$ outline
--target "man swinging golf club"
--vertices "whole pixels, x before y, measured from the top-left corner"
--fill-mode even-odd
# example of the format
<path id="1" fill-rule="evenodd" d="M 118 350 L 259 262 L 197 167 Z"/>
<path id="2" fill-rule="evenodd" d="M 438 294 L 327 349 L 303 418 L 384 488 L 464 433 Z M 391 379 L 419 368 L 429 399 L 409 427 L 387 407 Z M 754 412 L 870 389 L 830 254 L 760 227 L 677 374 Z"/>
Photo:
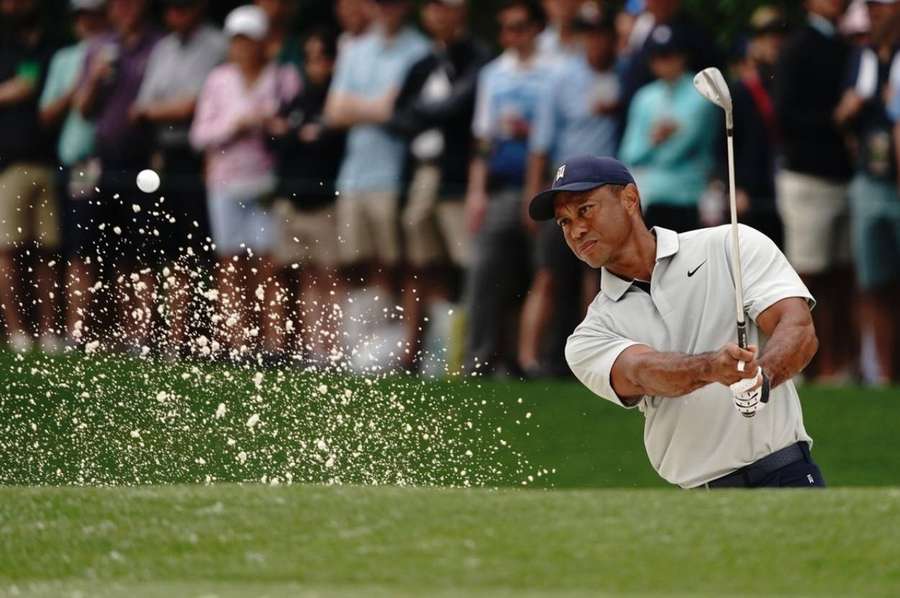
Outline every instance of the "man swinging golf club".
<path id="1" fill-rule="evenodd" d="M 600 292 L 566 345 L 566 360 L 580 381 L 598 395 L 626 408 L 639 407 L 645 417 L 645 444 L 651 464 L 664 479 L 685 488 L 716 487 L 825 486 L 824 479 L 810 456 L 811 439 L 804 428 L 799 398 L 791 378 L 805 367 L 818 347 L 810 312 L 814 299 L 773 242 L 754 229 L 736 223 L 732 201 L 732 225 L 680 233 L 659 227 L 648 230 L 642 218 L 639 191 L 627 167 L 612 158 L 580 157 L 560 167 L 551 188 L 532 198 L 529 215 L 536 220 L 556 219 L 572 252 L 591 267 L 602 268 Z M 698 90 L 710 99 L 720 99 L 730 125 L 730 97 L 720 73 L 713 82 L 698 83 Z M 737 313 L 739 343 L 735 343 L 735 308 Z"/>

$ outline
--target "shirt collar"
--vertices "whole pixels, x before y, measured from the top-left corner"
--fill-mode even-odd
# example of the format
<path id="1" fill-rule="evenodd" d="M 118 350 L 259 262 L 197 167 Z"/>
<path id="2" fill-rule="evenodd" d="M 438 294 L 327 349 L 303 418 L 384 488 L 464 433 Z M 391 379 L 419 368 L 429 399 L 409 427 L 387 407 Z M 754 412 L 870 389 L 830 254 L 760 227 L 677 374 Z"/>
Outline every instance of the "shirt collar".
<path id="1" fill-rule="evenodd" d="M 835 36 L 836 32 L 836 28 L 834 24 L 820 15 L 811 12 L 808 17 L 808 24 L 811 26 L 824 36 L 830 38 Z"/>
<path id="2" fill-rule="evenodd" d="M 651 230 L 655 233 L 656 239 L 656 263 L 657 263 L 676 254 L 679 249 L 679 243 L 678 234 L 671 230 L 659 227 L 655 227 Z M 632 285 L 633 281 L 625 280 L 603 268 L 601 272 L 601 288 L 603 293 L 612 300 L 617 302 L 621 299 Z"/>

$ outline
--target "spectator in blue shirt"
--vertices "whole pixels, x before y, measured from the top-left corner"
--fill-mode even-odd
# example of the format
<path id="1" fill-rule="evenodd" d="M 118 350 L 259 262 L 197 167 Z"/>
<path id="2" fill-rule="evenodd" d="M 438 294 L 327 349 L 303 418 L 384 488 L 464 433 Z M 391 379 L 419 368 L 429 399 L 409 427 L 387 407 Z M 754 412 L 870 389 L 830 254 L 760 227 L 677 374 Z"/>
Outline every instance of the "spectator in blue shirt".
<path id="1" fill-rule="evenodd" d="M 466 199 L 466 217 L 469 228 L 475 236 L 466 299 L 470 321 L 467 342 L 467 366 L 484 370 L 498 365 L 502 324 L 509 315 L 508 307 L 524 293 L 523 282 L 527 280 L 529 266 L 527 237 L 521 216 L 521 207 L 528 150 L 528 142 L 541 94 L 555 71 L 556 60 L 538 52 L 536 39 L 543 22 L 543 14 L 539 6 L 526 0 L 514 0 L 504 4 L 498 14 L 501 44 L 506 51 L 483 69 L 479 79 L 473 130 L 479 150 L 470 166 L 469 186 Z M 502 365 L 516 368 L 515 362 Z"/>
<path id="2" fill-rule="evenodd" d="M 660 226 L 680 233 L 699 228 L 698 201 L 709 179 L 714 163 L 714 154 L 717 108 L 697 93 L 693 86 L 691 73 L 687 72 L 684 45 L 676 30 L 664 26 L 655 28 L 649 43 L 650 65 L 657 80 L 640 89 L 631 104 L 620 153 L 621 160 L 627 164 L 638 182 L 645 219 L 649 227 Z"/>
<path id="3" fill-rule="evenodd" d="M 389 294 L 395 270 L 400 258 L 398 211 L 407 146 L 401 137 L 391 133 L 384 125 L 392 116 L 395 100 L 410 67 L 429 52 L 429 44 L 425 36 L 406 24 L 412 5 L 406 0 L 379 0 L 376 4 L 376 15 L 372 30 L 348 45 L 340 52 L 330 93 L 325 108 L 326 119 L 331 126 L 349 129 L 346 151 L 337 180 L 337 218 L 342 237 L 341 260 L 355 282 L 369 280 Z"/>
<path id="4" fill-rule="evenodd" d="M 575 23 L 576 39 L 583 52 L 566 63 L 542 95 L 530 140 L 530 153 L 525 198 L 526 202 L 548 184 L 548 179 L 567 159 L 582 155 L 615 156 L 618 127 L 619 79 L 614 70 L 616 55 L 616 32 L 612 21 L 603 17 L 596 4 L 588 3 L 582 6 Z M 537 230 L 537 268 L 523 311 L 519 339 L 519 365 L 528 376 L 557 375 L 568 373 L 564 357 L 565 341 L 578 322 L 580 309 L 568 298 L 581 296 L 586 270 L 567 247 L 560 228 L 552 221 L 541 223 Z M 536 223 L 526 216 L 524 221 L 530 226 Z M 596 276 L 590 276 L 588 282 L 596 282 Z"/>

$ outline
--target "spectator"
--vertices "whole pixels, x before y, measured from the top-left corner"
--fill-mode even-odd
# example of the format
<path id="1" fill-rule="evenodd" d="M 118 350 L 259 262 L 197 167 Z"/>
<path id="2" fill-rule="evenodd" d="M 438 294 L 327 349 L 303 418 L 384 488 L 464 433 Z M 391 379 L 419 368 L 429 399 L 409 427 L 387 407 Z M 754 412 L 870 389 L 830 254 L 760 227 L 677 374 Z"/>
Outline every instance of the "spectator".
<path id="1" fill-rule="evenodd" d="M 784 224 L 786 255 L 818 302 L 813 314 L 820 347 L 814 363 L 819 382 L 830 382 L 846 379 L 849 374 L 848 366 L 853 344 L 838 333 L 846 330 L 846 314 L 850 312 L 850 251 L 847 185 L 852 173 L 850 158 L 837 121 L 846 119 L 843 107 L 838 111 L 851 48 L 839 36 L 835 27 L 846 7 L 846 0 L 806 0 L 807 22 L 790 37 L 776 66 L 774 98 L 777 118 L 782 137 L 783 167 L 776 175 L 777 206 Z"/>
<path id="2" fill-rule="evenodd" d="M 107 32 L 106 0 L 71 0 L 70 5 L 73 17 L 75 34 L 79 41 L 75 44 L 58 50 L 51 61 L 47 79 L 40 101 L 40 119 L 45 128 L 56 131 L 61 125 L 57 147 L 57 157 L 61 166 L 57 179 L 57 188 L 62 208 L 63 251 L 67 267 L 65 291 L 67 343 L 74 346 L 81 344 L 83 325 L 89 311 L 93 276 L 85 260 L 92 248 L 83 242 L 87 237 L 86 232 L 100 223 L 91 222 L 93 207 L 85 205 L 92 199 L 97 180 L 88 173 L 99 174 L 99 166 L 93 161 L 95 128 L 93 123 L 85 119 L 73 106 L 79 75 L 82 69 L 88 47 Z"/>
<path id="3" fill-rule="evenodd" d="M 584 155 L 611 156 L 616 155 L 617 120 L 620 86 L 614 67 L 616 56 L 616 34 L 613 21 L 603 16 L 595 5 L 588 3 L 583 6 L 575 23 L 577 39 L 584 52 L 566 64 L 546 89 L 539 106 L 530 141 L 530 152 L 524 210 L 532 197 L 547 186 L 548 173 L 554 173 L 570 158 Z M 581 296 L 585 281 L 596 281 L 567 247 L 560 228 L 554 221 L 542 222 L 537 231 L 537 269 L 524 307 L 519 338 L 519 365 L 528 376 L 565 375 L 569 371 L 564 358 L 565 341 L 577 324 L 581 315 L 577 306 L 569 305 L 572 297 Z M 597 290 L 595 284 L 588 286 L 594 290 L 587 304 Z M 525 223 L 534 223 L 525 213 Z"/>
<path id="4" fill-rule="evenodd" d="M 644 12 L 639 15 L 633 24 L 622 66 L 622 106 L 626 113 L 634 96 L 643 86 L 657 78 L 650 64 L 650 47 L 657 28 L 666 27 L 675 32 L 682 41 L 686 58 L 686 64 L 688 72 L 697 72 L 709 66 L 722 66 L 721 55 L 707 32 L 682 10 L 682 0 L 646 0 Z"/>
<path id="5" fill-rule="evenodd" d="M 348 144 L 338 178 L 338 221 L 341 237 L 341 259 L 353 281 L 378 287 L 390 298 L 400 255 L 398 212 L 405 157 L 405 146 L 401 138 L 392 134 L 383 126 L 391 117 L 395 100 L 409 68 L 429 51 L 426 39 L 406 23 L 412 6 L 407 0 L 378 0 L 374 29 L 345 49 L 339 61 L 326 107 L 326 117 L 332 126 L 349 129 Z"/>
<path id="6" fill-rule="evenodd" d="M 247 350 L 258 338 L 263 352 L 273 354 L 279 352 L 277 322 L 265 315 L 275 300 L 276 288 L 271 282 L 274 272 L 271 256 L 274 249 L 275 224 L 261 200 L 275 189 L 274 159 L 266 144 L 264 126 L 299 90 L 299 77 L 294 67 L 280 67 L 269 60 L 266 52 L 267 18 L 263 10 L 251 4 L 234 9 L 226 18 L 225 31 L 230 41 L 229 62 L 214 69 L 205 82 L 199 98 L 190 136 L 193 147 L 206 152 L 206 177 L 210 222 L 219 263 L 217 270 L 218 299 L 222 312 L 214 317 L 222 342 L 233 358 L 246 357 Z"/>
<path id="7" fill-rule="evenodd" d="M 687 70 L 687 50 L 678 30 L 663 26 L 655 28 L 647 46 L 651 69 L 658 80 L 643 87 L 636 95 L 631 105 L 620 154 L 622 161 L 628 164 L 638 182 L 646 222 L 649 227 L 660 226 L 680 233 L 699 228 L 698 201 L 706 186 L 713 167 L 717 108 L 697 93 L 692 84 L 692 76 Z"/>
<path id="8" fill-rule="evenodd" d="M 448 303 L 456 294 L 452 282 L 456 277 L 453 268 L 464 269 L 470 261 L 470 243 L 464 217 L 464 201 L 472 139 L 471 127 L 478 74 L 490 58 L 489 50 L 469 35 L 466 27 L 467 5 L 466 0 L 429 0 L 423 9 L 422 22 L 433 40 L 431 52 L 412 67 L 400 93 L 391 128 L 412 139 L 413 174 L 408 203 L 401 217 L 410 271 L 406 281 L 403 304 L 408 352 L 403 358 L 406 369 L 416 368 L 428 307 L 438 302 Z"/>
<path id="9" fill-rule="evenodd" d="M 115 32 L 100 39 L 88 49 L 74 106 L 86 117 L 96 121 L 96 151 L 100 161 L 99 196 L 88 200 L 95 214 L 85 217 L 92 226 L 77 235 L 86 234 L 87 238 L 78 242 L 94 248 L 98 262 L 110 264 L 117 276 L 116 295 L 120 328 L 115 335 L 128 351 L 139 351 L 148 344 L 154 314 L 155 277 L 147 265 L 159 259 L 158 238 L 151 233 L 157 226 L 157 207 L 134 187 L 136 175 L 148 163 L 148 144 L 141 127 L 128 117 L 137 96 L 151 51 L 161 36 L 148 20 L 146 0 L 109 0 L 108 15 Z"/>
<path id="10" fill-rule="evenodd" d="M 372 20 L 373 9 L 372 4 L 373 0 L 335 0 L 335 14 L 339 25 L 342 31 L 338 41 L 338 56 L 347 44 L 363 36 L 368 30 Z"/>
<path id="11" fill-rule="evenodd" d="M 54 325 L 58 293 L 55 289 L 56 272 L 51 263 L 60 243 L 59 211 L 55 191 L 55 176 L 51 166 L 53 153 L 50 137 L 40 127 L 38 103 L 55 46 L 42 22 L 37 0 L 17 0 L 0 4 L 3 28 L 0 40 L 0 179 L 0 300 L 12 350 L 23 352 L 29 350 L 34 342 L 27 323 L 29 314 L 19 308 L 31 304 L 26 299 L 26 287 L 35 286 L 38 322 L 37 335 L 43 349 L 55 351 L 62 345 Z M 28 259 L 31 263 L 16 264 L 17 257 Z"/>
<path id="12" fill-rule="evenodd" d="M 294 337 L 300 339 L 299 350 L 314 362 L 324 363 L 335 347 L 338 330 L 333 306 L 342 294 L 337 272 L 339 252 L 335 189 L 335 181 L 344 151 L 346 135 L 344 131 L 331 128 L 324 122 L 323 112 L 333 73 L 337 50 L 335 35 L 326 30 L 317 30 L 308 36 L 304 45 L 304 81 L 302 93 L 283 107 L 279 116 L 270 123 L 271 146 L 278 156 L 278 186 L 275 193 L 274 211 L 278 238 L 273 252 L 283 287 L 294 290 L 300 282 L 296 301 L 288 302 L 291 307 L 285 315 L 286 332 L 296 323 L 302 327 Z"/>
<path id="13" fill-rule="evenodd" d="M 290 64 L 299 70 L 302 66 L 303 51 L 301 37 L 292 32 L 292 28 L 295 24 L 297 9 L 297 0 L 256 0 L 255 2 L 266 14 L 269 24 L 269 32 L 267 40 L 267 55 L 279 65 Z"/>
<path id="14" fill-rule="evenodd" d="M 735 176 L 737 213 L 740 221 L 762 232 L 779 246 L 783 246 L 783 228 L 775 206 L 775 166 L 778 138 L 774 107 L 771 95 L 774 68 L 787 32 L 787 24 L 781 11 L 769 6 L 757 8 L 751 18 L 751 29 L 745 57 L 737 69 L 738 78 L 731 83 L 734 111 Z M 717 166 L 711 197 L 720 198 L 703 223 L 710 226 L 720 224 L 726 220 L 728 212 L 727 204 L 728 166 L 724 119 L 720 119 L 720 147 L 716 150 Z M 707 212 L 701 205 L 701 212 Z"/>
<path id="15" fill-rule="evenodd" d="M 898 23 L 900 3 L 890 0 L 881 1 L 869 0 L 866 4 L 871 25 L 869 46 L 856 51 L 851 61 L 850 87 L 845 91 L 838 112 L 852 128 L 857 152 L 856 174 L 850 187 L 852 237 L 857 277 L 861 293 L 861 336 L 864 348 L 869 341 L 874 347 L 874 370 L 868 382 L 886 386 L 894 379 L 895 335 L 898 322 L 895 312 L 900 298 L 897 291 L 900 280 L 900 195 L 898 191 L 897 149 L 892 136 L 893 125 L 885 105 L 891 72 L 900 73 L 900 55 L 892 39 Z"/>
<path id="16" fill-rule="evenodd" d="M 165 21 L 171 33 L 160 41 L 151 53 L 137 99 L 131 110 L 131 120 L 150 126 L 153 136 L 153 152 L 149 164 L 163 176 L 159 194 L 166 198 L 163 210 L 167 216 L 156 228 L 162 232 L 162 258 L 171 268 L 171 275 L 167 277 L 165 298 L 170 341 L 163 344 L 164 352 L 171 356 L 176 356 L 185 343 L 187 329 L 187 309 L 192 292 L 192 279 L 200 278 L 199 256 L 209 254 L 209 221 L 207 213 L 202 160 L 190 147 L 189 132 L 199 93 L 208 75 L 225 57 L 226 41 L 220 30 L 205 22 L 207 0 L 165 0 Z"/>
<path id="17" fill-rule="evenodd" d="M 521 205 L 527 162 L 528 142 L 542 90 L 555 72 L 556 60 L 538 52 L 536 39 L 543 25 L 543 13 L 539 6 L 527 0 L 509 0 L 499 9 L 500 43 L 505 51 L 483 69 L 479 78 L 475 115 L 472 127 L 479 151 L 472 159 L 466 203 L 466 217 L 469 230 L 475 235 L 466 302 L 470 322 L 467 340 L 467 367 L 481 371 L 515 369 L 515 349 L 507 351 L 502 347 L 505 329 L 511 324 L 503 320 L 519 315 L 510 308 L 525 291 L 528 274 L 528 241 L 521 215 Z"/>
<path id="18" fill-rule="evenodd" d="M 586 4 L 585 0 L 543 0 L 542 3 L 548 23 L 544 30 L 539 34 L 537 44 L 539 52 L 545 54 L 563 58 L 574 57 L 580 54 L 581 50 L 577 33 L 574 29 L 574 22 L 582 5 Z M 593 2 L 588 2 L 595 6 L 599 11 L 599 6 Z"/>

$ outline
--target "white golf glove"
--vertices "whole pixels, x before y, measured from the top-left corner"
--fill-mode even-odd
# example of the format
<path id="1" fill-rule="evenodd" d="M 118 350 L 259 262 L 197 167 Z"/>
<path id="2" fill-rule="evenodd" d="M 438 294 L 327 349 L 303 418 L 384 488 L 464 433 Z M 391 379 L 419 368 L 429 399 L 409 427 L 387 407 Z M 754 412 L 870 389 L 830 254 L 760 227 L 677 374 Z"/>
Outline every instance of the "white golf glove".
<path id="1" fill-rule="evenodd" d="M 769 397 L 769 380 L 761 368 L 758 368 L 756 377 L 741 380 L 735 383 L 730 386 L 733 396 L 734 403 L 736 408 L 741 415 L 748 418 L 753 417 L 756 413 L 764 408 L 768 401 Z"/>

